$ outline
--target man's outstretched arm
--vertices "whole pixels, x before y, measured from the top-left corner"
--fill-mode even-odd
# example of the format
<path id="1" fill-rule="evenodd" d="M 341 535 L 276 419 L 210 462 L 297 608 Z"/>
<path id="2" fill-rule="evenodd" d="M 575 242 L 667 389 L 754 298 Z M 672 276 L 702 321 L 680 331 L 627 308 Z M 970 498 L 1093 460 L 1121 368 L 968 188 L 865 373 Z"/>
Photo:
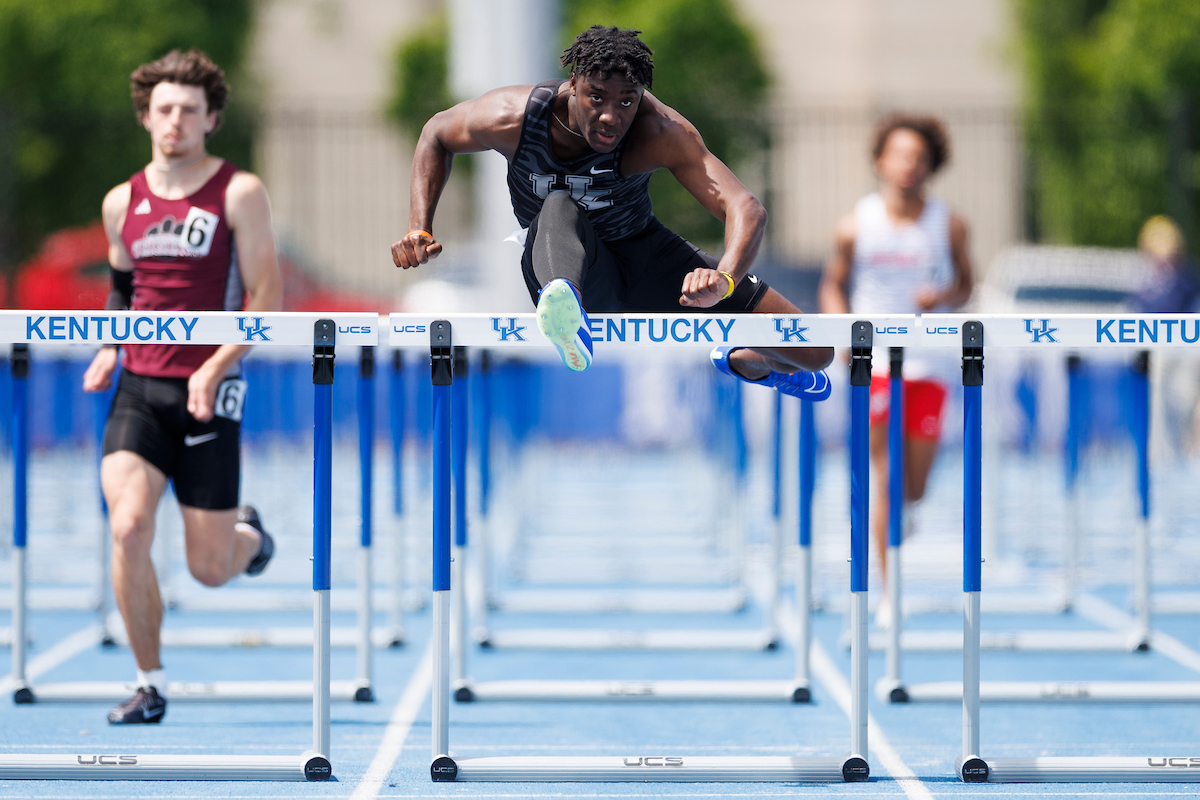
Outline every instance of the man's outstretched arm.
<path id="1" fill-rule="evenodd" d="M 494 90 L 476 99 L 460 103 L 433 116 L 424 126 L 415 148 L 411 175 L 409 233 L 392 246 L 391 251 L 395 266 L 407 269 L 426 263 L 441 252 L 442 246 L 432 235 L 436 208 L 450 174 L 454 155 L 494 149 L 510 159 L 519 142 L 525 104 L 532 87 L 516 86 Z"/>
<path id="2" fill-rule="evenodd" d="M 710 307 L 720 301 L 729 289 L 729 282 L 721 273 L 728 273 L 736 284 L 747 274 L 756 257 L 764 236 L 767 214 L 761 202 L 733 173 L 724 163 L 708 150 L 695 127 L 675 111 L 660 104 L 652 123 L 654 130 L 645 140 L 652 143 L 646 153 L 654 167 L 665 167 L 715 217 L 725 223 L 725 249 L 717 270 L 697 269 L 685 278 L 680 304 L 695 307 Z"/>

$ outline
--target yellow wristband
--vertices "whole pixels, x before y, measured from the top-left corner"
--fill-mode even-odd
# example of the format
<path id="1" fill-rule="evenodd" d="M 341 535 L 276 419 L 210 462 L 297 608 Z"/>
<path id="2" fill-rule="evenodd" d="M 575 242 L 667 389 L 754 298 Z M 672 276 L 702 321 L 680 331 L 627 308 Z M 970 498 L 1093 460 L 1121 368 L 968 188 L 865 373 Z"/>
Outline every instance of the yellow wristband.
<path id="1" fill-rule="evenodd" d="M 434 238 L 431 233 L 423 230 L 413 230 L 406 234 L 403 238 L 407 238 L 411 237 L 415 235 L 423 235 L 431 239 L 435 239 Z"/>
<path id="2" fill-rule="evenodd" d="M 732 275 L 724 271 L 720 271 L 720 274 L 725 277 L 729 284 L 728 289 L 725 294 L 721 298 L 722 301 L 730 297 L 733 293 L 736 287 L 736 284 Z"/>

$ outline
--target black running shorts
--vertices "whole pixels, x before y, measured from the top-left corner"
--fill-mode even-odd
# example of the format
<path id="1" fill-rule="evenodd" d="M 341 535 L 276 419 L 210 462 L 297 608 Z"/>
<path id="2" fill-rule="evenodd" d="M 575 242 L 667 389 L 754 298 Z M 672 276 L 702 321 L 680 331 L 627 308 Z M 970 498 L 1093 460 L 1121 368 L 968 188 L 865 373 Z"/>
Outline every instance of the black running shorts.
<path id="1" fill-rule="evenodd" d="M 228 378 L 222 383 L 217 395 L 217 413 L 208 423 L 199 423 L 187 410 L 187 379 L 146 377 L 124 370 L 121 374 L 105 430 L 103 451 L 105 455 L 120 451 L 129 451 L 141 456 L 173 480 L 175 494 L 180 504 L 206 510 L 225 510 L 237 507 L 240 481 L 240 422 L 245 383 L 239 379 Z"/>
<path id="2" fill-rule="evenodd" d="M 669 229 L 655 217 L 644 230 L 632 237 L 615 241 L 600 241 L 589 224 L 582 225 L 585 252 L 589 262 L 582 292 L 583 306 L 588 312 L 605 313 L 643 312 L 648 313 L 727 313 L 750 312 L 755 309 L 768 289 L 767 284 L 753 275 L 747 275 L 739 282 L 731 296 L 711 307 L 705 309 L 679 305 L 684 277 L 698 268 L 717 269 L 720 260 L 705 252 Z M 535 306 L 541 286 L 533 268 L 532 247 L 541 214 L 531 222 L 522 261 L 523 276 Z"/>

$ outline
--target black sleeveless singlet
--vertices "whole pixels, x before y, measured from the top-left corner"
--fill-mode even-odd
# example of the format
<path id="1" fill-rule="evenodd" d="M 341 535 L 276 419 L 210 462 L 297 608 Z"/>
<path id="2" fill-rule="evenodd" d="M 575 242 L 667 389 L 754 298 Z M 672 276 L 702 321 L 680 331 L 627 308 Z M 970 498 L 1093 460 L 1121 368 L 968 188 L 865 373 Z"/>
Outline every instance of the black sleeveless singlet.
<path id="1" fill-rule="evenodd" d="M 612 153 L 591 152 L 569 162 L 562 162 L 554 156 L 551 143 L 551 116 L 555 99 L 564 80 L 557 79 L 538 84 L 532 91 L 527 103 L 519 145 L 509 164 L 508 183 L 514 213 L 522 227 L 528 227 L 550 191 L 566 190 L 584 211 L 601 241 L 615 241 L 631 237 L 642 231 L 653 220 L 652 205 L 648 189 L 650 174 L 625 177 L 620 171 L 621 158 L 628 140 L 624 137 Z"/>

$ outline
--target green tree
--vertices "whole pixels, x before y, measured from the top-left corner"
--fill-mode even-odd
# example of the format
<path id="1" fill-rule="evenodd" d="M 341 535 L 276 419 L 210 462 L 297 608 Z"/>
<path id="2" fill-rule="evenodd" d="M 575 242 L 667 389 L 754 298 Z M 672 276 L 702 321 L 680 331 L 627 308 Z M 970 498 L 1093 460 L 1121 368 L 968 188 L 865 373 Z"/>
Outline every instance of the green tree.
<path id="1" fill-rule="evenodd" d="M 396 48 L 393 61 L 393 92 L 387 108 L 387 115 L 401 127 L 414 141 L 418 138 L 425 123 L 435 114 L 454 104 L 448 85 L 449 59 L 448 31 L 444 14 L 436 14 L 408 38 L 400 42 Z"/>
<path id="2" fill-rule="evenodd" d="M 147 162 L 149 140 L 135 118 L 129 93 L 129 75 L 136 67 L 173 49 L 196 47 L 205 51 L 224 69 L 235 91 L 223 128 L 213 142 L 213 151 L 249 167 L 253 127 L 245 83 L 239 76 L 252 19 L 252 0 L 0 0 L 0 116 L 6 117 L 11 136 L 0 136 L 0 168 L 9 170 L 15 209 L 16 253 L 0 251 L 0 267 L 34 251 L 46 234 L 60 228 L 97 219 L 104 194 Z M 0 214 L 6 201 L 0 196 Z"/>
<path id="3" fill-rule="evenodd" d="M 1132 246 L 1141 222 L 1154 213 L 1171 213 L 1189 232 L 1193 252 L 1196 248 L 1197 215 L 1191 196 L 1197 177 L 1195 155 L 1200 137 L 1200 4 L 1175 0 L 1015 0 L 1027 102 L 1026 136 L 1030 155 L 1032 204 L 1041 239 L 1058 242 L 1110 246 Z"/>
<path id="4" fill-rule="evenodd" d="M 767 147 L 767 129 L 762 114 L 770 81 L 753 34 L 739 19 L 730 0 L 564 0 L 563 48 L 580 31 L 595 23 L 643 30 L 642 37 L 655 53 L 654 94 L 695 123 L 712 152 L 735 168 Z M 447 32 L 444 19 L 438 16 L 396 47 L 393 96 L 388 108 L 389 116 L 415 139 L 427 119 L 453 102 L 447 86 Z M 666 172 L 652 177 L 651 190 L 655 213 L 669 226 L 690 239 L 703 242 L 721 241 L 723 227 Z"/>

